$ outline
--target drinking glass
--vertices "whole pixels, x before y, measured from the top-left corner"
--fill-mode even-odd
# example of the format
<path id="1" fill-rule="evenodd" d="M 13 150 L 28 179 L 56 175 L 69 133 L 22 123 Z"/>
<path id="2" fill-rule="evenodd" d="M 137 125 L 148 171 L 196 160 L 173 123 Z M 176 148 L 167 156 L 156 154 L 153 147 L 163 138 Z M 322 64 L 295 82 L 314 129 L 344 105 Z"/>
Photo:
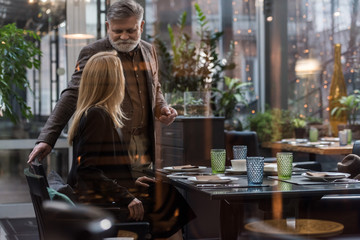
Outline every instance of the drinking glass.
<path id="1" fill-rule="evenodd" d="M 309 131 L 309 141 L 312 142 L 317 142 L 318 140 L 318 129 L 314 127 L 311 127 Z"/>
<path id="2" fill-rule="evenodd" d="M 264 162 L 264 157 L 247 157 L 246 159 L 247 173 L 248 185 L 251 186 L 261 185 L 263 182 Z"/>
<path id="3" fill-rule="evenodd" d="M 234 159 L 246 159 L 247 155 L 247 146 L 245 145 L 234 145 L 233 148 L 233 155 Z"/>
<path id="4" fill-rule="evenodd" d="M 345 129 L 347 133 L 347 144 L 351 144 L 352 142 L 352 133 L 351 129 Z"/>
<path id="5" fill-rule="evenodd" d="M 343 131 L 339 131 L 338 134 L 339 138 L 339 142 L 340 146 L 346 146 L 348 144 L 348 140 L 347 131 L 345 130 L 341 130 Z"/>
<path id="6" fill-rule="evenodd" d="M 278 152 L 276 155 L 277 162 L 277 166 L 278 178 L 286 180 L 286 179 L 290 179 L 292 174 L 292 173 L 293 153 L 289 152 Z"/>
<path id="7" fill-rule="evenodd" d="M 211 149 L 211 164 L 212 172 L 213 174 L 224 173 L 225 171 L 226 154 L 226 150 L 224 149 Z"/>

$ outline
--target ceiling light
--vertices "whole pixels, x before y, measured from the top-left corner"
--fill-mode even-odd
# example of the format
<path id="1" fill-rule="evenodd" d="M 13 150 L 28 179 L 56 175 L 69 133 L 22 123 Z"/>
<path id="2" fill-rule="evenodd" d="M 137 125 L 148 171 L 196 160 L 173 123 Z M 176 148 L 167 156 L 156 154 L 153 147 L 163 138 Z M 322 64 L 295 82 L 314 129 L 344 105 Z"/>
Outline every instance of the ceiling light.
<path id="1" fill-rule="evenodd" d="M 79 39 L 77 40 L 84 39 L 94 39 L 95 37 L 94 35 L 88 34 L 83 34 L 77 33 L 75 34 L 66 34 L 65 33 L 64 38 L 69 39 Z"/>

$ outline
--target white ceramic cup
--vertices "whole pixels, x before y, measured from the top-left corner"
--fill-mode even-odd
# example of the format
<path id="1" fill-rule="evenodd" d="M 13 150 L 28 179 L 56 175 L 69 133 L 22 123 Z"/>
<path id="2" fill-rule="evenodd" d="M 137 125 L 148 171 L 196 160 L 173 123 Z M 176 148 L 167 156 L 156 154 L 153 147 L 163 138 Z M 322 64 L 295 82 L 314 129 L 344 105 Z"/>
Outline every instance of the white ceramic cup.
<path id="1" fill-rule="evenodd" d="M 246 159 L 233 159 L 231 160 L 232 168 L 233 170 L 238 171 L 246 171 Z"/>

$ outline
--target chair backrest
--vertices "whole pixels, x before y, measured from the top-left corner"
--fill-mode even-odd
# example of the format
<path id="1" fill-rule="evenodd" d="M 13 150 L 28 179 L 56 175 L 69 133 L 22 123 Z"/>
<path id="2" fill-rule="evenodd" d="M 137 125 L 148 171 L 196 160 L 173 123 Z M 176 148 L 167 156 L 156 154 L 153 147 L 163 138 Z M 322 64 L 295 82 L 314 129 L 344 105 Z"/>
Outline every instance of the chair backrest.
<path id="1" fill-rule="evenodd" d="M 116 229 L 114 226 L 114 219 L 110 214 L 98 208 L 85 205 L 80 205 L 74 206 L 64 202 L 54 201 L 46 201 L 43 203 L 43 207 L 45 214 L 45 218 L 47 221 L 47 229 L 45 237 L 50 240 L 101 240 L 107 237 L 112 237 L 116 236 Z"/>
<path id="2" fill-rule="evenodd" d="M 45 217 L 49 214 L 49 209 L 44 210 L 43 203 L 48 200 L 51 200 L 47 189 L 49 186 L 46 176 L 45 171 L 42 164 L 38 162 L 30 164 L 30 167 L 25 169 L 24 171 L 29 187 L 29 189 L 34 209 L 38 226 L 39 235 L 41 240 L 48 239 L 45 237 L 54 233 L 53 230 L 54 222 L 53 220 Z M 138 240 L 142 240 L 149 239 L 150 231 L 150 227 L 148 222 L 126 222 L 122 223 L 117 223 L 112 227 L 116 230 L 124 230 L 136 233 Z M 110 212 L 115 212 L 116 216 L 122 208 L 117 207 L 115 208 L 102 208 L 100 209 Z M 102 235 L 92 234 L 92 240 Z M 47 229 L 52 229 L 52 232 L 48 232 Z M 108 231 L 104 234 L 110 236 Z M 86 239 L 90 239 L 89 235 Z M 73 218 L 76 220 L 76 217 Z"/>
<path id="3" fill-rule="evenodd" d="M 224 132 L 225 138 L 225 144 L 227 155 L 227 165 L 231 165 L 231 164 L 230 160 L 233 159 L 233 152 L 232 147 L 235 145 L 246 145 L 247 147 L 247 156 L 259 156 L 259 144 L 256 132 L 252 131 L 226 131 Z"/>
<path id="4" fill-rule="evenodd" d="M 38 160 L 36 157 L 35 160 L 32 162 L 30 164 L 31 169 L 34 174 L 38 175 L 43 176 L 47 187 L 49 187 L 49 186 L 45 170 L 43 166 Z"/>
<path id="5" fill-rule="evenodd" d="M 352 152 L 352 153 L 357 155 L 360 156 L 360 140 L 355 140 L 357 141 L 354 141 Z"/>
<path id="6" fill-rule="evenodd" d="M 51 199 L 47 190 L 47 183 L 46 179 L 42 176 L 32 173 L 29 168 L 25 168 L 24 172 L 29 188 L 29 190 L 33 205 L 37 221 L 40 240 L 44 240 L 46 225 L 44 210 L 42 205 L 44 201 L 49 200 Z"/>

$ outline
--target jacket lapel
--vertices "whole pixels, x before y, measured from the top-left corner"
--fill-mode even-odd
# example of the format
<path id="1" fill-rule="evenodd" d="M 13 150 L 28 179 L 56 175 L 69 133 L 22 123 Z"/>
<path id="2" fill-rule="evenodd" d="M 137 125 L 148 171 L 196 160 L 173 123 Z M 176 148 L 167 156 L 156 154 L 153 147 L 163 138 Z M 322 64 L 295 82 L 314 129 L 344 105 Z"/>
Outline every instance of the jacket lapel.
<path id="1" fill-rule="evenodd" d="M 153 71 L 155 71 L 153 64 L 154 66 L 154 64 L 150 57 L 148 57 L 152 55 L 148 48 L 144 47 L 142 43 L 140 42 L 139 44 L 146 68 L 145 75 L 146 73 L 146 79 L 148 91 L 149 96 L 151 105 L 153 108 L 154 104 L 154 96 L 152 84 L 153 77 Z"/>

